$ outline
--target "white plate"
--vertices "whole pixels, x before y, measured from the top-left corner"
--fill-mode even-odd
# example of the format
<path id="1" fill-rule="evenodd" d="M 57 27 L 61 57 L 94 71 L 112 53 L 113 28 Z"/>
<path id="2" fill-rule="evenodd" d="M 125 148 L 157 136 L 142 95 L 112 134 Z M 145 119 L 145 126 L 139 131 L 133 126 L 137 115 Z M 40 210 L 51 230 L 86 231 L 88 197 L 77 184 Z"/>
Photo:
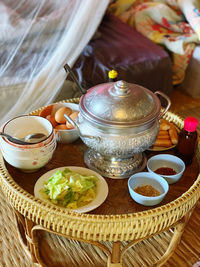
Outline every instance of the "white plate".
<path id="1" fill-rule="evenodd" d="M 173 145 L 169 147 L 165 147 L 153 146 L 148 149 L 150 151 L 159 151 L 157 152 L 162 151 L 166 151 L 171 149 L 177 146 L 175 145 L 177 144 Z M 172 123 L 175 127 L 177 132 L 178 135 L 180 131 L 180 130 L 176 125 Z"/>
<path id="2" fill-rule="evenodd" d="M 157 146 L 153 147 L 151 147 L 147 150 L 152 151 L 164 151 L 169 150 L 177 146 L 175 145 L 173 145 L 169 147 L 155 147 Z"/>
<path id="3" fill-rule="evenodd" d="M 87 168 L 71 166 L 65 166 L 67 167 L 62 167 L 54 169 L 50 171 L 49 171 L 40 177 L 35 184 L 34 189 L 34 196 L 49 203 L 53 205 L 55 205 L 48 200 L 44 198 L 41 192 L 40 192 L 43 187 L 44 181 L 46 181 L 58 170 L 63 170 L 66 168 L 68 168 L 73 171 L 78 172 L 82 174 L 89 175 L 94 175 L 98 178 L 97 187 L 97 192 L 96 197 L 93 201 L 86 205 L 77 209 L 73 210 L 74 211 L 82 213 L 87 212 L 93 210 L 102 204 L 105 200 L 108 194 L 108 187 L 107 183 L 103 177 L 99 174 L 96 172 Z"/>

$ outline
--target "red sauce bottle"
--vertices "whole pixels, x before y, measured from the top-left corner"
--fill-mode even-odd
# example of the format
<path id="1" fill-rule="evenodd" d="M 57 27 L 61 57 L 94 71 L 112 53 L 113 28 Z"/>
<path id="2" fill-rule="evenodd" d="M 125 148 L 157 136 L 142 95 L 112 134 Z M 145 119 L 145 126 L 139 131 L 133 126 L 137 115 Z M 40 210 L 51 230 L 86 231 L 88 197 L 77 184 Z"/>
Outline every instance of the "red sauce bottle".
<path id="1" fill-rule="evenodd" d="M 196 118 L 192 117 L 187 117 L 184 121 L 184 127 L 181 131 L 179 135 L 179 138 L 177 146 L 177 152 L 179 157 L 184 161 L 186 165 L 190 165 L 192 163 L 192 159 L 194 155 L 195 149 L 196 144 L 198 135 L 196 130 L 198 125 L 198 121 Z"/>

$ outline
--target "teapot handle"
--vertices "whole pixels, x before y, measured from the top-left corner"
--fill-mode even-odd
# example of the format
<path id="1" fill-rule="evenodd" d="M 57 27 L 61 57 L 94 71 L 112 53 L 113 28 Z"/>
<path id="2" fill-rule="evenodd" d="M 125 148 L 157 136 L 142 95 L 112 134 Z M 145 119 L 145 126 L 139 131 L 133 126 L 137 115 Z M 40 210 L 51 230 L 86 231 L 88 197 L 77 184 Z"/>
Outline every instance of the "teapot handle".
<path id="1" fill-rule="evenodd" d="M 65 64 L 64 67 L 65 71 L 71 76 L 72 80 L 76 83 L 77 87 L 81 92 L 83 95 L 88 91 L 83 88 L 82 87 L 78 81 L 78 80 L 75 75 L 73 71 L 68 64 Z"/>
<path id="2" fill-rule="evenodd" d="M 155 95 L 159 95 L 163 97 L 167 102 L 168 103 L 166 107 L 164 109 L 164 111 L 163 111 L 159 114 L 158 119 L 161 119 L 166 112 L 167 112 L 171 105 L 171 101 L 169 97 L 167 95 L 160 91 L 158 91 L 154 92 Z"/>

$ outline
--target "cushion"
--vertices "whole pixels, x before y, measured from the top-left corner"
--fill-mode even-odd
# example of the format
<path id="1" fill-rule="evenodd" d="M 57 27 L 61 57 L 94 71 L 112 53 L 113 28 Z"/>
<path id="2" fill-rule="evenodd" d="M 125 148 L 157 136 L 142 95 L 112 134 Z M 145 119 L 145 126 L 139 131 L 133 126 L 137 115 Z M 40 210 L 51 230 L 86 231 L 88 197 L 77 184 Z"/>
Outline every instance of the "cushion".
<path id="1" fill-rule="evenodd" d="M 85 48 L 75 63 L 73 69 L 79 81 L 82 85 L 86 89 L 98 84 L 108 82 L 108 70 L 115 69 L 119 74 L 118 79 L 141 85 L 153 91 L 153 92 L 159 90 L 170 96 L 172 89 L 172 70 L 170 57 L 162 48 L 152 42 L 133 28 L 126 24 L 116 17 L 107 13 L 101 23 L 98 29 L 99 37 L 91 40 Z"/>

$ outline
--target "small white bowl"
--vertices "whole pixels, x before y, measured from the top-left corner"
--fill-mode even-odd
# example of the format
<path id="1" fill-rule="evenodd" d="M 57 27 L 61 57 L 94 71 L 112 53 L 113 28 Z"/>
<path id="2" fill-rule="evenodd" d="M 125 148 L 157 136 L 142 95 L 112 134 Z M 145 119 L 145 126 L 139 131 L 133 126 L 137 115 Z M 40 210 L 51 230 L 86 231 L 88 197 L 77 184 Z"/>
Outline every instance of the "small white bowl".
<path id="1" fill-rule="evenodd" d="M 158 204 L 163 200 L 166 195 L 168 191 L 169 187 L 168 183 L 160 176 L 156 174 L 148 172 L 140 172 L 131 176 L 128 181 L 128 186 L 129 192 L 133 200 L 140 204 L 144 205 L 145 206 L 153 206 Z M 150 197 L 139 194 L 134 191 L 135 188 L 139 186 L 143 186 L 146 185 L 150 185 L 154 188 L 158 190 L 160 193 L 160 196 Z"/>
<path id="2" fill-rule="evenodd" d="M 5 160 L 11 165 L 16 168 L 20 169 L 25 172 L 32 172 L 36 171 L 47 164 L 51 159 L 56 148 L 56 142 L 55 135 L 51 142 L 43 146 L 35 148 L 26 148 L 12 147 L 9 143 L 5 144 L 3 139 L 1 139 L 1 148 L 2 154 Z"/>
<path id="3" fill-rule="evenodd" d="M 62 143 L 71 143 L 75 141 L 79 138 L 79 135 L 77 129 L 70 129 L 66 130 L 56 130 L 56 136 L 57 142 Z M 79 111 L 79 105 L 74 103 L 56 103 L 51 105 L 53 106 L 53 107 L 50 114 L 48 115 L 55 115 L 55 114 L 58 109 L 63 107 L 67 107 L 71 108 L 73 112 L 75 111 Z"/>
<path id="4" fill-rule="evenodd" d="M 53 133 L 53 128 L 50 122 L 46 119 L 42 117 L 39 116 L 35 116 L 23 115 L 14 118 L 8 121 L 4 124 L 2 128 L 2 132 L 17 138 L 23 138 L 30 134 L 37 133 L 42 133 L 46 135 L 48 137 L 41 142 L 35 143 L 37 144 L 20 145 L 10 141 L 8 139 L 4 138 L 4 140 L 12 146 L 17 147 L 22 147 L 31 148 L 41 146 L 42 144 L 46 144 L 52 139 Z"/>
<path id="5" fill-rule="evenodd" d="M 9 141 L 5 138 L 1 136 L 0 139 L 1 151 L 4 158 L 9 164 L 13 166 L 26 172 L 31 172 L 35 171 L 39 169 L 48 163 L 51 159 L 56 148 L 56 140 L 52 125 L 47 119 L 37 116 L 20 116 L 9 121 L 3 126 L 3 131 L 14 136 L 19 137 L 24 137 L 30 133 L 41 132 L 47 135 L 46 141 L 39 142 L 35 144 L 25 145 L 19 145 Z"/>
<path id="6" fill-rule="evenodd" d="M 183 161 L 178 157 L 170 154 L 160 154 L 150 158 L 147 162 L 147 168 L 149 172 L 155 173 L 156 169 L 164 167 L 171 168 L 177 173 L 173 175 L 168 175 L 158 174 L 160 175 L 170 184 L 172 184 L 176 182 L 181 178 L 183 174 L 185 169 L 185 165 Z"/>

